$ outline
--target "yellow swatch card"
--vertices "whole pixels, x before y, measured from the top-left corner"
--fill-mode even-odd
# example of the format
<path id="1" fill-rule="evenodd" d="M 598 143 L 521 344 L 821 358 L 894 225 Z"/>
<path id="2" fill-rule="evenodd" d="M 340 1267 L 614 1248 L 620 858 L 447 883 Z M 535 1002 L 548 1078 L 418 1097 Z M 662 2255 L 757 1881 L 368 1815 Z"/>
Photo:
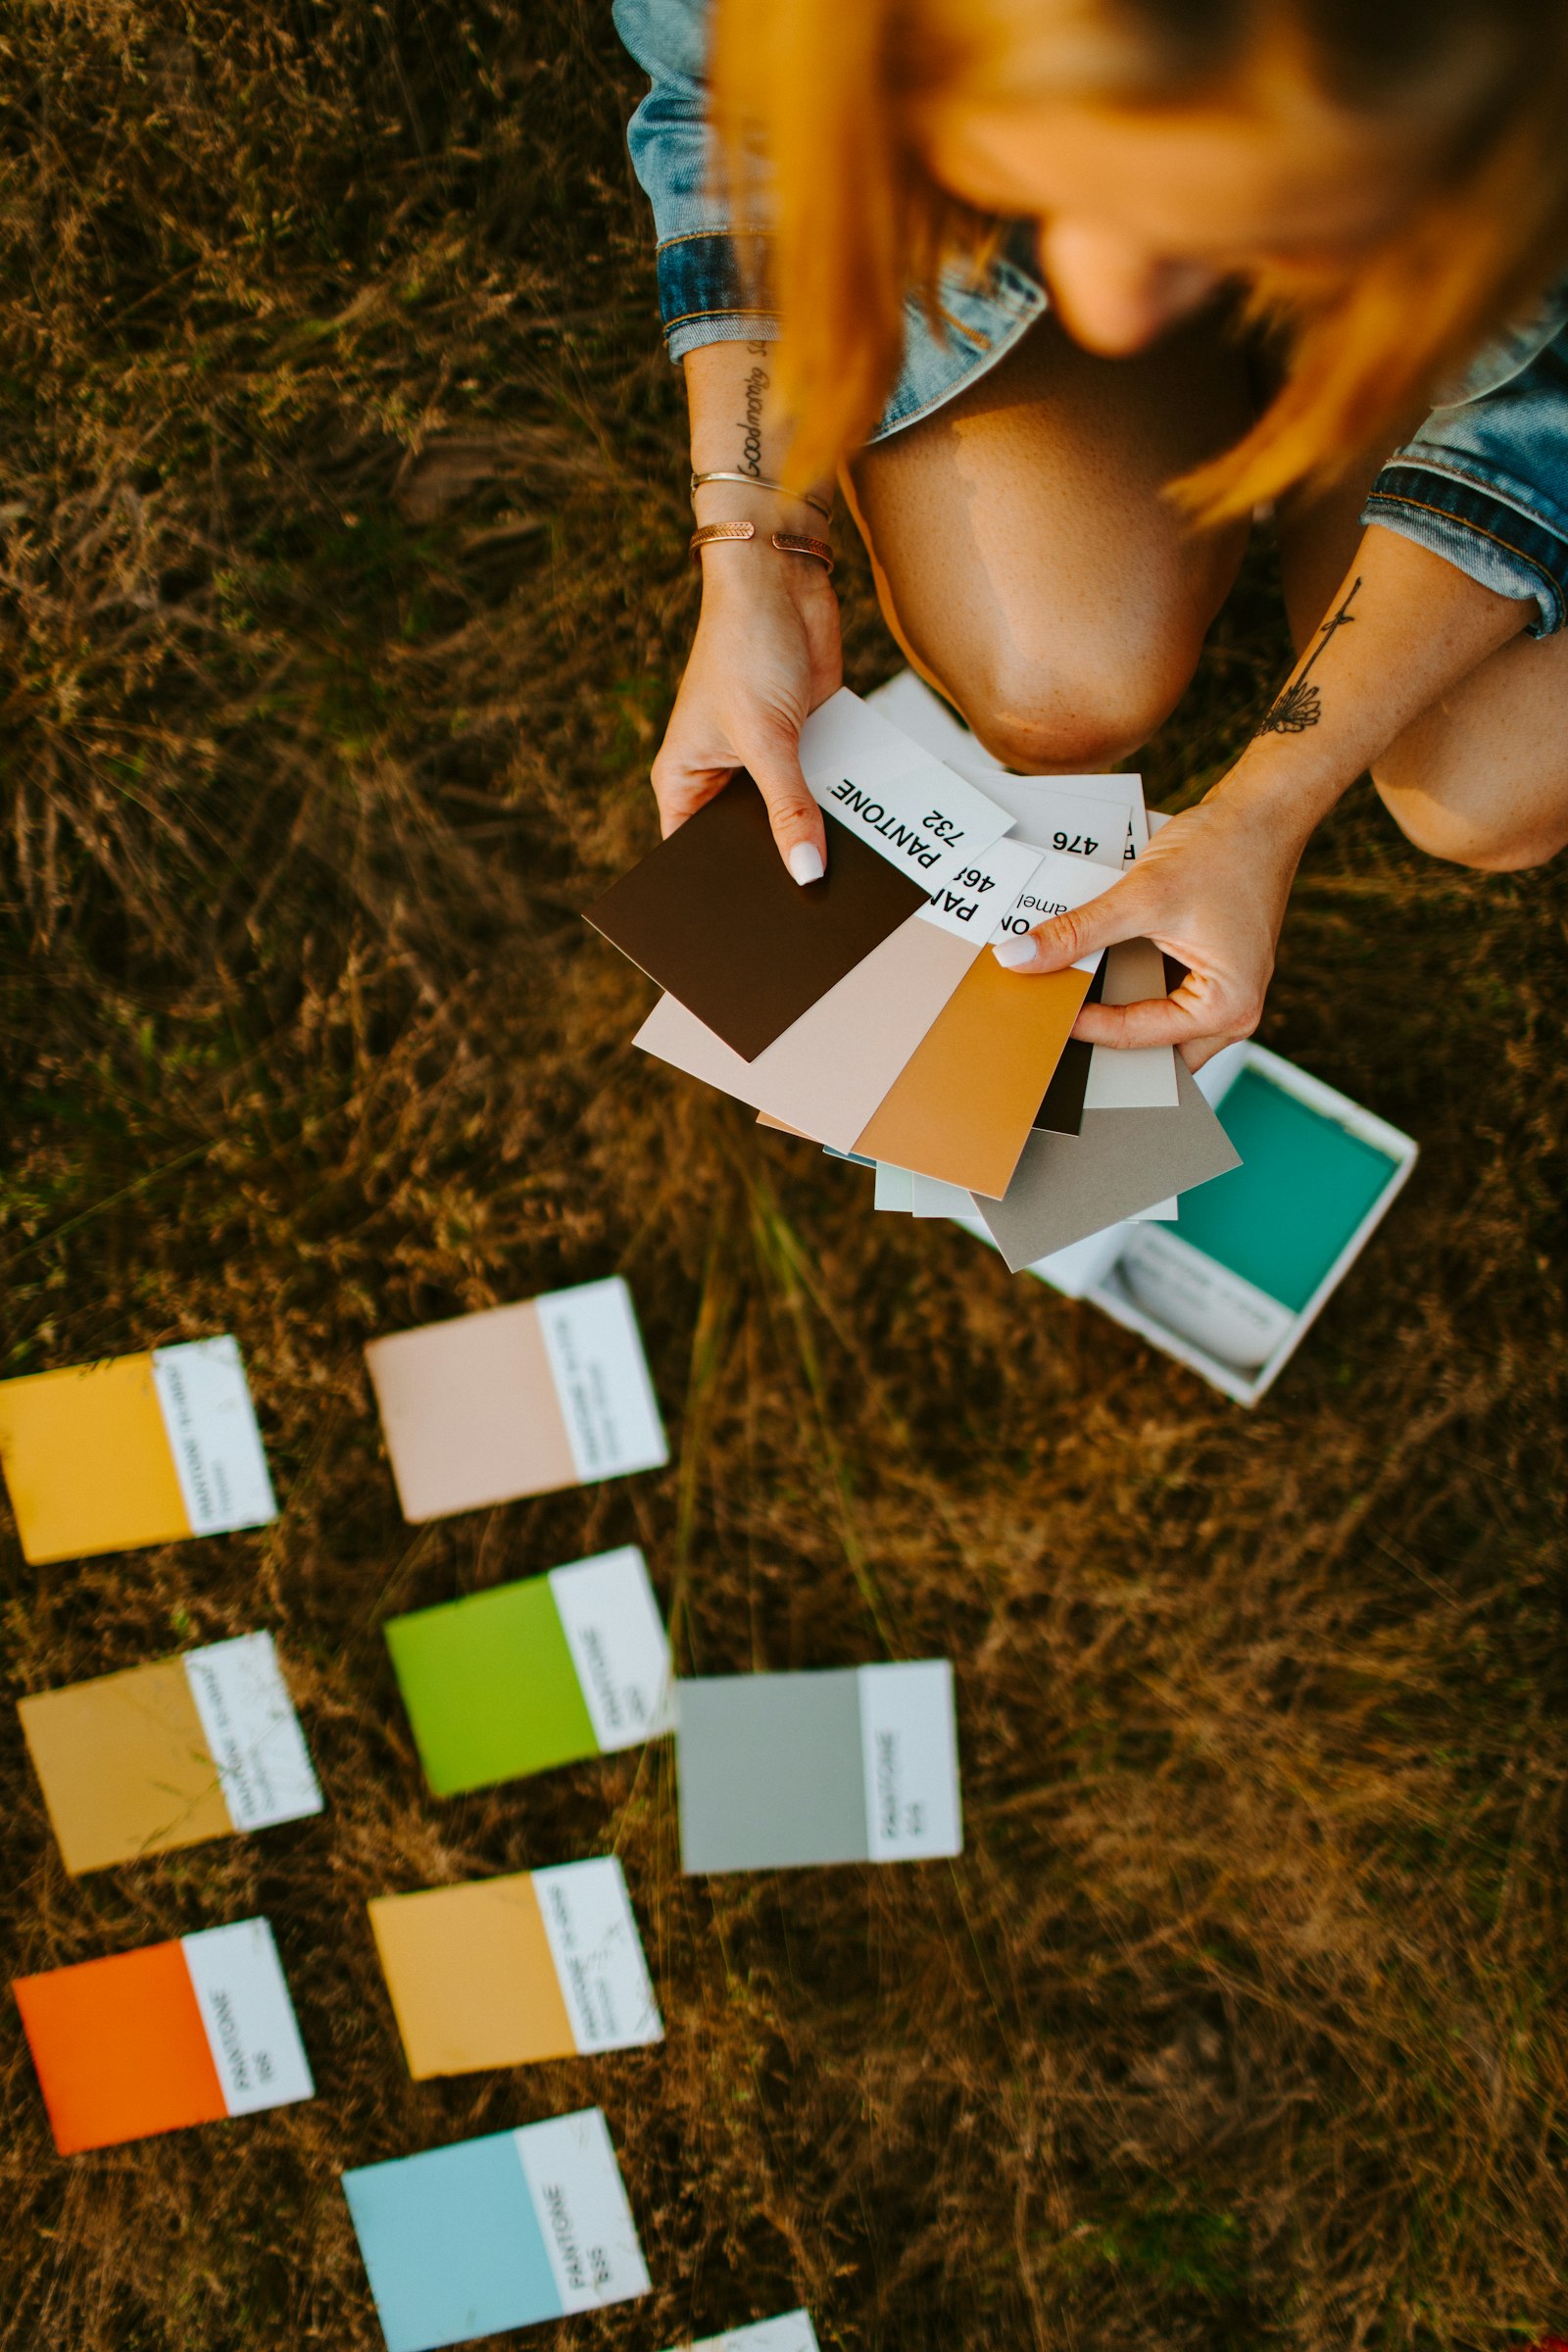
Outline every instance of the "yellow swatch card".
<path id="1" fill-rule="evenodd" d="M 251 1832 L 321 1811 L 322 1798 L 270 1634 L 254 1633 L 19 1701 L 22 1726 L 67 1869 L 74 1875 L 239 1832 Z"/>
<path id="2" fill-rule="evenodd" d="M 0 1457 L 24 1557 L 32 1565 L 260 1526 L 276 1517 L 275 1502 L 238 1347 L 226 1336 L 0 1382 Z"/>
<path id="3" fill-rule="evenodd" d="M 658 2042 L 663 2031 L 619 1861 L 609 1857 L 370 1901 L 369 1915 L 411 2073 L 416 2080 Z"/>

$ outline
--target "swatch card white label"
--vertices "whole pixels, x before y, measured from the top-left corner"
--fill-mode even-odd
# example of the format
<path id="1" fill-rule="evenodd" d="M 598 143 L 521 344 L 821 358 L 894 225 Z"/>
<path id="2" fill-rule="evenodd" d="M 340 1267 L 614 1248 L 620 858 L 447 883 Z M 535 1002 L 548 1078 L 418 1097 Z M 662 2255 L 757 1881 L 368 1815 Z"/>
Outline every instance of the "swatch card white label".
<path id="1" fill-rule="evenodd" d="M 808 715 L 800 735 L 800 759 L 807 782 L 820 806 L 880 855 L 934 889 L 1001 839 L 1011 823 L 1006 811 L 986 794 L 928 754 L 844 688 Z"/>
<path id="2" fill-rule="evenodd" d="M 818 2340 L 808 2315 L 804 2309 L 769 2320 L 738 2328 L 692 2345 L 686 2352 L 819 2352 Z"/>
<path id="3" fill-rule="evenodd" d="M 247 1833 L 319 1812 L 324 1804 L 297 1717 L 279 1668 L 271 1636 L 257 1632 L 186 1652 L 182 1661 L 206 1740 L 216 1765 L 229 1815 L 235 1829 Z"/>
<path id="4" fill-rule="evenodd" d="M 669 1456 L 628 1289 L 620 1276 L 540 1296 L 535 1302 L 551 1371 L 561 1403 L 577 1475 L 583 1483 L 664 1465 Z"/>
<path id="5" fill-rule="evenodd" d="M 153 1350 L 151 1361 L 153 1382 L 172 1453 L 181 1495 L 194 1535 L 204 1536 L 263 1525 L 276 1518 L 276 1506 L 239 1349 L 231 1335 Z"/>
<path id="6" fill-rule="evenodd" d="M 952 1666 L 946 1659 L 862 1666 L 858 1674 L 862 1760 L 871 1861 L 883 1862 L 956 1855 L 962 1848 Z"/>
<path id="7" fill-rule="evenodd" d="M 651 2284 L 602 2111 L 593 2109 L 522 2128 L 514 2136 L 564 2314 L 574 2314 L 648 2293 Z"/>
<path id="8" fill-rule="evenodd" d="M 1040 862 L 1040 852 L 1014 840 L 1004 839 L 963 865 L 931 894 L 927 906 L 918 910 L 918 918 L 956 936 L 973 940 L 977 947 L 999 934 L 1003 919 L 1024 890 Z"/>
<path id="9" fill-rule="evenodd" d="M 314 2095 L 314 2085 L 269 1922 L 257 1919 L 183 1936 L 181 1948 L 230 2117 L 308 2099 Z"/>
<path id="10" fill-rule="evenodd" d="M 1020 936 L 1054 916 L 1082 906 L 1113 887 L 1120 878 L 1120 866 L 1108 867 L 1051 849 L 1037 855 L 1034 872 L 998 928 L 998 936 Z M 1077 959 L 1073 968 L 1092 972 L 1098 967 L 1102 950 Z"/>
<path id="11" fill-rule="evenodd" d="M 601 1752 L 628 1748 L 672 1728 L 670 1659 L 667 1640 L 642 1553 L 636 1546 L 627 1546 L 549 1572 L 551 1590 Z"/>
<path id="12" fill-rule="evenodd" d="M 1291 1334 L 1299 1320 L 1294 1311 L 1172 1233 L 1154 1229 L 1131 1234 L 1116 1267 L 1129 1293 L 1149 1316 L 1238 1371 L 1255 1373 Z"/>
<path id="13" fill-rule="evenodd" d="M 532 1877 L 545 1931 L 579 2054 L 585 2054 L 652 2043 L 663 2038 L 663 2030 L 619 1861 L 612 1856 L 534 1871 Z"/>

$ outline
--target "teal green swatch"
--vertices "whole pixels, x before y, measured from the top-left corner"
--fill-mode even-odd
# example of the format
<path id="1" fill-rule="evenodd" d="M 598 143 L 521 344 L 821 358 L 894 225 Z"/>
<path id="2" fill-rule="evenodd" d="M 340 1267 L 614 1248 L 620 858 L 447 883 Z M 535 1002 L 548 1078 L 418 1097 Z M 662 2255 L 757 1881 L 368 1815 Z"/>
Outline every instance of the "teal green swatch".
<path id="1" fill-rule="evenodd" d="M 385 1629 L 394 1668 L 428 1783 L 437 1795 L 458 1793 L 595 1755 L 600 1751 L 548 1578 L 541 1576 L 389 1620 Z"/>
<path id="2" fill-rule="evenodd" d="M 1392 1156 L 1350 1134 L 1333 1118 L 1312 1108 L 1253 1068 L 1245 1068 L 1215 1108 L 1244 1165 L 1180 1196 L 1178 1229 L 1181 1238 L 1295 1312 L 1304 1307 L 1340 1253 L 1396 1172 Z"/>

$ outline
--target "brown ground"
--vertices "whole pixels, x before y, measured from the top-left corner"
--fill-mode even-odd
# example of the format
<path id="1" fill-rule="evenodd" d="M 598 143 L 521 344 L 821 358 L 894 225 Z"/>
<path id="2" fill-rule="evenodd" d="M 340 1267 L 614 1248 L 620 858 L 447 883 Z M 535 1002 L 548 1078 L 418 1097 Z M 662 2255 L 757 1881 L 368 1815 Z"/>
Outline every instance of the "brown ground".
<path id="1" fill-rule="evenodd" d="M 1415 1182 L 1267 1406 L 1251 1417 L 948 1230 L 871 1217 L 863 1183 L 629 1053 L 646 989 L 575 913 L 654 834 L 643 778 L 692 620 L 675 381 L 657 346 L 646 219 L 622 158 L 629 73 L 599 4 L 483 0 L 15 0 L 0 20 L 4 715 L 0 1020 L 9 1136 L 0 1191 L 5 1372 L 231 1328 L 246 1350 L 285 1514 L 268 1533 L 30 1574 L 4 1534 L 4 1625 L 17 1693 L 264 1623 L 279 1634 L 329 1797 L 320 1822 L 69 1883 L 7 1716 L 8 1973 L 265 1911 L 276 1923 L 321 2093 L 309 2107 L 65 2164 L 54 2157 L 14 2013 L 5 2026 L 0 2344 L 73 2352 L 357 2351 L 379 2342 L 336 2177 L 346 2166 L 597 2100 L 608 2109 L 658 2288 L 653 2302 L 530 2340 L 647 2351 L 806 2299 L 828 2346 L 902 2352 L 1371 2346 L 1492 2352 L 1568 2315 L 1562 1832 L 1568 1752 L 1561 1535 L 1563 877 L 1469 878 L 1421 863 L 1362 796 L 1323 834 L 1300 885 L 1264 1036 L 1422 1140 Z M 957 1661 L 969 1849 L 958 1868 L 683 1883 L 663 1751 L 445 1805 L 423 1792 L 378 1631 L 386 1613 L 635 1538 L 645 1544 L 688 1665 L 787 1667 L 945 1650 Z M 409 1534 L 399 1521 L 359 1352 L 371 1333 L 620 1268 L 633 1284 L 679 1455 L 669 1473 Z M 671 2028 L 662 2051 L 443 2085 L 407 2082 L 363 1911 L 373 1892 L 604 1849 L 624 1854 Z M 1200 786 L 1278 673 L 1280 627 L 1265 553 L 1150 770 L 1167 800 Z M 885 675 L 890 650 L 851 564 L 851 681 Z"/>

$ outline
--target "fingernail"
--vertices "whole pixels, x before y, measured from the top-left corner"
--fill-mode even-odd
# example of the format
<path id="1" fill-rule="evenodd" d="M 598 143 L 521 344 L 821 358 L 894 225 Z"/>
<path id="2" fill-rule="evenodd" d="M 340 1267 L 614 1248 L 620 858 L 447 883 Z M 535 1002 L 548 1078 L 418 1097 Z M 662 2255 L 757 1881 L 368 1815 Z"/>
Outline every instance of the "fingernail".
<path id="1" fill-rule="evenodd" d="M 1007 936 L 994 944 L 993 953 L 999 963 L 1007 968 L 1016 968 L 1033 962 L 1036 956 L 1038 943 L 1032 934 Z"/>
<path id="2" fill-rule="evenodd" d="M 788 868 L 797 884 L 805 886 L 821 880 L 826 872 L 822 854 L 812 843 L 801 842 L 793 846 L 788 855 Z"/>

